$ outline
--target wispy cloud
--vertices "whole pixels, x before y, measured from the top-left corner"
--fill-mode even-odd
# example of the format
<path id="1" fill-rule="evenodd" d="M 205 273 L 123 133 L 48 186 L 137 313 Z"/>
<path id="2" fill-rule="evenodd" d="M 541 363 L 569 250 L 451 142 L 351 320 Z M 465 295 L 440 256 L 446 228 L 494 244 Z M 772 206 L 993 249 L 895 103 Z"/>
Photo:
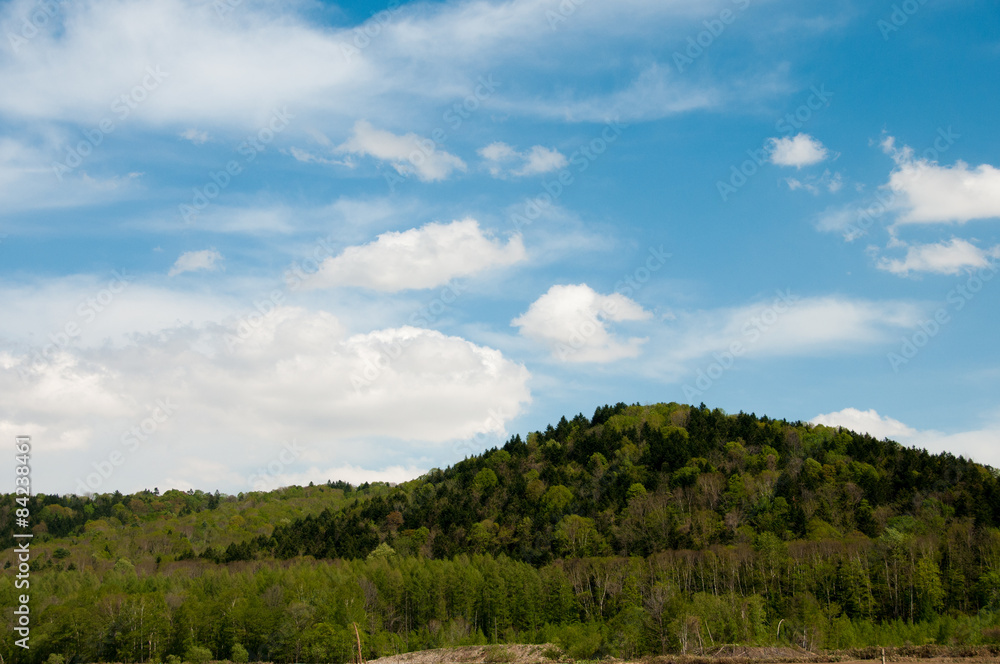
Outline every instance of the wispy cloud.
<path id="1" fill-rule="evenodd" d="M 410 133 L 400 136 L 384 130 L 375 129 L 369 122 L 361 120 L 354 125 L 352 136 L 338 148 L 339 152 L 367 155 L 389 162 L 396 171 L 403 175 L 415 174 L 421 180 L 427 182 L 445 180 L 455 171 L 466 171 L 466 164 L 458 157 L 438 148 L 433 140 Z"/>
<path id="2" fill-rule="evenodd" d="M 186 252 L 179 257 L 169 271 L 168 276 L 172 277 L 186 272 L 203 271 L 211 271 L 217 269 L 217 263 L 222 260 L 222 255 L 217 251 L 213 249 Z"/>
<path id="3" fill-rule="evenodd" d="M 957 238 L 952 238 L 948 241 L 930 244 L 908 245 L 901 243 L 906 249 L 906 256 L 902 259 L 879 258 L 877 265 L 878 269 L 902 276 L 906 276 L 912 273 L 929 273 L 953 275 L 969 270 L 989 266 L 992 258 L 1000 258 L 1000 245 L 984 250 L 965 240 Z"/>
<path id="4" fill-rule="evenodd" d="M 534 146 L 528 151 L 520 152 L 504 142 L 494 142 L 478 151 L 479 155 L 484 158 L 489 172 L 495 177 L 504 177 L 510 175 L 519 177 L 537 175 L 546 173 L 563 168 L 568 164 L 567 158 L 557 150 L 539 145 Z"/>

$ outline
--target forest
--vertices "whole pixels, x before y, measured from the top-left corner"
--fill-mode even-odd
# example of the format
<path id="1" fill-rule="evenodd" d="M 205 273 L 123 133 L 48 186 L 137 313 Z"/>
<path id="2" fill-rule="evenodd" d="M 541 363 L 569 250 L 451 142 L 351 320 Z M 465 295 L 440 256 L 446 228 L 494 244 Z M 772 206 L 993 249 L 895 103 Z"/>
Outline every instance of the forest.
<path id="1" fill-rule="evenodd" d="M 967 459 L 920 450 L 840 429 L 678 404 L 618 404 L 567 419 L 401 485 L 339 482 L 241 494 L 149 490 L 130 495 L 33 495 L 32 650 L 14 647 L 11 610 L 17 603 L 8 549 L 0 593 L 8 625 L 0 649 L 5 662 L 201 662 L 206 661 L 351 662 L 360 637 L 364 658 L 451 645 L 551 642 L 553 660 L 703 652 L 726 644 L 789 645 L 809 650 L 931 644 L 1000 645 L 1000 472 Z M 0 508 L 4 542 L 10 542 L 14 495 L 6 495 Z"/>

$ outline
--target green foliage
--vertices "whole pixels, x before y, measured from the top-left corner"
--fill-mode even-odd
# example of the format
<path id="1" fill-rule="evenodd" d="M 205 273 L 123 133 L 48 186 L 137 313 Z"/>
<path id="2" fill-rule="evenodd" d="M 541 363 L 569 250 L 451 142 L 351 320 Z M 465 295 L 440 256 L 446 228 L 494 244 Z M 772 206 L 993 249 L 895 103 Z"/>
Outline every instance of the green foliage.
<path id="1" fill-rule="evenodd" d="M 576 623 L 564 626 L 556 632 L 553 640 L 571 659 L 580 660 L 591 659 L 601 649 L 604 640 L 602 632 L 601 625 L 594 623 Z"/>
<path id="2" fill-rule="evenodd" d="M 549 488 L 545 493 L 542 499 L 544 508 L 549 512 L 554 513 L 562 513 L 570 504 L 574 498 L 572 491 L 566 487 L 561 485 L 557 485 Z"/>
<path id="3" fill-rule="evenodd" d="M 188 647 L 185 653 L 185 660 L 193 664 L 205 664 L 212 659 L 212 652 L 207 648 L 193 645 Z"/>
<path id="4" fill-rule="evenodd" d="M 366 559 L 370 561 L 373 560 L 386 559 L 396 555 L 395 551 L 389 544 L 382 542 L 372 551 L 368 555 Z"/>
<path id="5" fill-rule="evenodd" d="M 230 658 L 236 664 L 246 664 L 249 660 L 249 652 L 239 643 L 235 643 L 232 648 Z"/>
<path id="6" fill-rule="evenodd" d="M 477 492 L 484 493 L 493 489 L 498 483 L 498 478 L 496 474 L 492 469 L 485 468 L 480 471 L 476 475 L 473 483 L 473 487 Z"/>
<path id="7" fill-rule="evenodd" d="M 933 643 L 978 645 L 1000 640 L 1000 480 L 995 472 L 951 455 L 936 455 L 840 430 L 677 404 L 616 405 L 550 427 L 398 486 L 377 483 L 355 488 L 341 482 L 232 496 L 194 491 L 84 497 L 31 495 L 28 506 L 44 525 L 33 540 L 38 565 L 32 574 L 33 626 L 45 648 L 17 661 L 42 664 L 50 653 L 72 653 L 85 661 L 192 661 L 208 652 L 236 661 L 348 661 L 355 657 L 357 624 L 365 659 L 414 649 L 507 642 L 558 643 L 572 659 L 612 656 L 624 659 L 674 652 L 704 652 L 721 644 L 792 645 L 809 649 Z M 0 602 L 9 607 L 17 602 L 11 579 L 0 579 Z M 0 648 L 5 661 L 13 660 L 10 642 Z M 499 663 L 508 651 L 494 647 L 492 655 Z"/>

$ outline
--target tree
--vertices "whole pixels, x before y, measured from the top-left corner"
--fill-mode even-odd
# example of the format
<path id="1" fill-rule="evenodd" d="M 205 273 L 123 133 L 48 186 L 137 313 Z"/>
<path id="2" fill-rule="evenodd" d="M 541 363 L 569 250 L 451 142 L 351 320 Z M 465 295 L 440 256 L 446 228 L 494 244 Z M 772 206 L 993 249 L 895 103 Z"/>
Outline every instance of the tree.
<path id="1" fill-rule="evenodd" d="M 205 664 L 212 659 L 212 653 L 208 648 L 192 645 L 185 652 L 185 660 L 194 664 Z"/>
<path id="2" fill-rule="evenodd" d="M 235 643 L 232 648 L 231 655 L 232 661 L 237 664 L 246 664 L 249 660 L 249 652 L 239 643 Z"/>

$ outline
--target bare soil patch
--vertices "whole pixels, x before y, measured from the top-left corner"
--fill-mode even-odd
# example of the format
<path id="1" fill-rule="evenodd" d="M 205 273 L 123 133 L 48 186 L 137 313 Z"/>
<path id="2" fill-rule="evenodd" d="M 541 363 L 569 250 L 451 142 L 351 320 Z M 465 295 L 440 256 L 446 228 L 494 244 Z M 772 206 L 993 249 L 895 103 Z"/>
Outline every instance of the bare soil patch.
<path id="1" fill-rule="evenodd" d="M 881 664 L 883 655 L 881 648 L 815 653 L 791 647 L 759 647 L 726 646 L 698 655 L 672 655 L 641 658 L 636 664 Z M 437 649 L 392 655 L 368 662 L 367 664 L 554 664 L 558 662 L 571 662 L 557 645 L 510 644 L 505 645 L 470 646 Z M 914 646 L 899 648 L 884 648 L 885 663 L 954 664 L 975 664 L 1000 663 L 1000 646 L 963 647 L 925 646 Z M 622 660 L 608 659 L 609 664 L 627 664 Z"/>

